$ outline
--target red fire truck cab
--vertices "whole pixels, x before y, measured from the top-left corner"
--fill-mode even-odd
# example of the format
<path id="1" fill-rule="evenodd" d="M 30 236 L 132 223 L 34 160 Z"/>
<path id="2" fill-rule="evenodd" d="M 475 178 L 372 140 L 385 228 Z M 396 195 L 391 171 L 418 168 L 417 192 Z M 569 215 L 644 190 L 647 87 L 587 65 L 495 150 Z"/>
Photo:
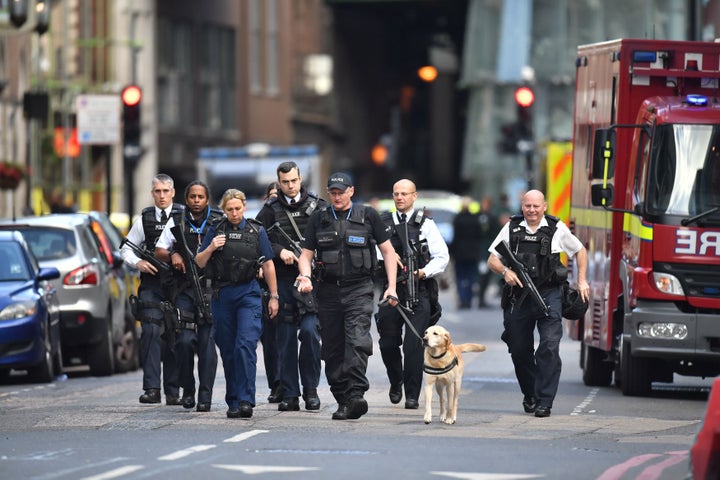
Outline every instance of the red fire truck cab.
<path id="1" fill-rule="evenodd" d="M 582 341 L 580 360 L 585 385 L 608 386 L 613 378 L 625 395 L 648 395 L 653 381 L 672 382 L 674 374 L 708 377 L 720 375 L 720 102 L 718 92 L 720 73 L 720 43 L 623 39 L 579 47 L 576 62 L 577 80 L 576 84 L 572 192 L 570 224 L 588 249 L 591 302 L 585 318 L 571 327 L 571 336 Z"/>

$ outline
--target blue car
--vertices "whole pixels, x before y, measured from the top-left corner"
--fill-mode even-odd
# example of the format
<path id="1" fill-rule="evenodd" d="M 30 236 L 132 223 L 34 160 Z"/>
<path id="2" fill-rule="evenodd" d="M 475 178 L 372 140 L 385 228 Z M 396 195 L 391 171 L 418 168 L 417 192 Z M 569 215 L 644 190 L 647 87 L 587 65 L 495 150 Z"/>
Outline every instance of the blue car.
<path id="1" fill-rule="evenodd" d="M 32 381 L 49 382 L 63 371 L 60 338 L 60 327 L 59 306 L 56 291 L 49 280 L 58 279 L 60 274 L 57 268 L 40 268 L 36 259 L 29 249 L 21 233 L 16 231 L 0 231 L 0 379 L 8 378 L 11 370 L 26 370 Z"/>

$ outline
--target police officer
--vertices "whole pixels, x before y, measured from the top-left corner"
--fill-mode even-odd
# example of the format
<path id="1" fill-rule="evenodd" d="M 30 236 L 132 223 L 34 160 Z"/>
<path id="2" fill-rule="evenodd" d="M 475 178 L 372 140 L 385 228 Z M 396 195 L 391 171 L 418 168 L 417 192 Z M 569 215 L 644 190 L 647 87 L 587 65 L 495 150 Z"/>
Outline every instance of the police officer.
<path id="1" fill-rule="evenodd" d="M 222 196 L 221 207 L 227 217 L 209 230 L 195 259 L 199 267 L 206 268 L 206 275 L 211 279 L 213 292 L 211 304 L 213 319 L 215 341 L 220 351 L 226 382 L 226 401 L 228 408 L 226 414 L 228 418 L 251 418 L 255 404 L 257 359 L 256 349 L 262 330 L 262 296 L 259 284 L 256 278 L 258 270 L 261 266 L 270 294 L 268 309 L 271 318 L 278 313 L 278 296 L 272 248 L 264 228 L 255 220 L 243 218 L 246 207 L 245 193 L 235 189 L 229 189 Z"/>
<path id="2" fill-rule="evenodd" d="M 261 278 L 259 279 L 263 296 L 263 330 L 260 340 L 263 350 L 263 358 L 268 387 L 270 391 L 268 398 L 268 403 L 280 403 L 283 399 L 279 374 L 278 367 L 277 332 L 277 316 L 271 320 L 267 311 L 267 304 L 269 300 L 269 291 L 266 282 Z M 277 182 L 273 180 L 266 188 L 265 202 L 267 203 L 277 197 L 279 188 Z"/>
<path id="3" fill-rule="evenodd" d="M 279 411 L 299 411 L 299 390 L 298 371 L 303 387 L 302 394 L 306 410 L 319 410 L 321 404 L 317 391 L 321 369 L 320 346 L 320 330 L 316 306 L 312 293 L 298 295 L 297 289 L 293 285 L 298 274 L 297 262 L 301 251 L 296 251 L 303 238 L 302 234 L 312 213 L 326 202 L 304 188 L 299 169 L 294 161 L 280 163 L 276 170 L 280 194 L 265 204 L 257 216 L 267 230 L 272 229 L 269 234 L 275 256 L 274 260 L 277 277 L 280 309 L 277 319 L 278 366 L 283 399 L 278 406 Z M 290 241 L 296 242 L 294 248 Z M 298 338 L 300 342 L 298 357 Z"/>
<path id="4" fill-rule="evenodd" d="M 212 319 L 209 309 L 197 308 L 198 304 L 205 305 L 206 298 L 197 299 L 195 281 L 199 283 L 200 290 L 205 294 L 205 277 L 193 279 L 191 270 L 186 262 L 194 262 L 194 256 L 210 227 L 222 219 L 222 212 L 209 207 L 209 189 L 205 183 L 197 180 L 189 183 L 185 191 L 186 210 L 182 219 L 183 212 L 173 213 L 156 245 L 156 257 L 171 264 L 178 277 L 173 303 L 179 312 L 179 321 L 180 329 L 176 338 L 175 351 L 178 364 L 180 385 L 183 389 L 182 406 L 188 410 L 195 406 L 194 356 L 197 350 L 199 384 L 197 406 L 197 412 L 209 412 L 211 407 L 212 392 L 217 369 L 217 355 L 214 343 L 211 337 Z M 183 236 L 179 239 L 175 237 L 175 233 Z M 198 275 L 203 273 L 196 268 Z M 185 250 L 186 246 L 190 253 Z"/>
<path id="5" fill-rule="evenodd" d="M 583 300 L 587 301 L 589 294 L 589 286 L 586 280 L 587 262 L 587 252 L 580 240 L 572 234 L 567 226 L 557 218 L 545 214 L 547 207 L 543 193 L 537 190 L 530 190 L 524 195 L 522 201 L 522 215 L 514 215 L 502 228 L 489 249 L 488 267 L 494 272 L 501 275 L 509 287 L 504 294 L 504 331 L 501 338 L 508 346 L 520 388 L 524 396 L 522 404 L 525 411 L 539 417 L 550 416 L 559 381 L 561 370 L 559 347 L 563 329 L 561 320 L 563 285 L 567 272 L 560 259 L 561 251 L 574 258 L 578 275 L 578 290 Z M 502 241 L 508 242 L 510 249 L 521 263 L 526 267 L 535 285 L 549 309 L 549 316 L 545 315 L 540 307 L 521 290 L 525 287 L 516 272 L 509 268 L 495 248 Z M 534 350 L 534 330 L 536 326 L 539 334 L 539 346 Z"/>
<path id="6" fill-rule="evenodd" d="M 322 356 L 325 361 L 325 373 L 332 393 L 338 404 L 337 410 L 331 417 L 336 420 L 358 419 L 368 411 L 368 403 L 363 397 L 369 386 L 366 374 L 368 358 L 372 353 L 372 341 L 370 330 L 373 308 L 373 284 L 372 277 L 377 261 L 375 245 L 379 248 L 384 260 L 389 284 L 383 296 L 397 298 L 395 256 L 388 234 L 378 213 L 370 207 L 352 202 L 354 188 L 351 177 L 344 172 L 330 175 L 327 186 L 331 204 L 313 213 L 307 227 L 299 261 L 298 290 L 303 293 L 313 291 L 311 264 L 317 250 L 317 299 L 322 341 Z M 390 299 L 392 306 L 398 303 Z"/>
<path id="7" fill-rule="evenodd" d="M 449 262 L 448 248 L 437 226 L 431 218 L 426 215 L 424 209 L 414 209 L 417 198 L 417 188 L 411 180 L 401 179 L 393 185 L 393 196 L 396 212 L 385 212 L 380 216 L 391 231 L 390 240 L 395 252 L 396 263 L 404 280 L 400 282 L 398 291 L 400 302 L 412 310 L 407 316 L 415 330 L 421 335 L 431 324 L 431 310 L 439 318 L 437 281 L 433 277 L 442 273 Z M 406 409 L 417 409 L 422 383 L 424 350 L 421 338 L 416 335 L 411 328 L 406 326 L 403 334 L 404 320 L 396 308 L 384 305 L 379 308 L 376 316 L 380 350 L 390 383 L 389 399 L 394 404 L 400 403 L 404 384 Z M 417 287 L 414 300 L 408 297 L 408 282 L 414 282 Z M 407 257 L 412 255 L 416 268 L 414 272 L 407 271 Z"/>
<path id="8" fill-rule="evenodd" d="M 139 258 L 128 245 L 123 245 L 120 252 L 125 262 L 141 271 L 141 282 L 138 290 L 137 309 L 137 318 L 142 322 L 140 360 L 143 367 L 143 386 L 144 392 L 139 399 L 140 403 L 160 403 L 160 391 L 161 361 L 164 377 L 163 384 L 167 405 L 180 405 L 176 360 L 171 343 L 162 341 L 161 335 L 165 329 L 164 325 L 165 315 L 173 315 L 171 305 L 167 300 L 171 287 L 164 283 L 168 280 L 150 261 Z M 155 205 L 143 209 L 141 215 L 133 224 L 126 238 L 135 245 L 143 247 L 149 252 L 154 252 L 155 245 L 172 213 L 181 212 L 182 206 L 172 204 L 175 192 L 173 179 L 166 174 L 159 174 L 152 178 L 151 194 Z M 171 337 L 170 332 L 165 331 L 165 338 Z"/>

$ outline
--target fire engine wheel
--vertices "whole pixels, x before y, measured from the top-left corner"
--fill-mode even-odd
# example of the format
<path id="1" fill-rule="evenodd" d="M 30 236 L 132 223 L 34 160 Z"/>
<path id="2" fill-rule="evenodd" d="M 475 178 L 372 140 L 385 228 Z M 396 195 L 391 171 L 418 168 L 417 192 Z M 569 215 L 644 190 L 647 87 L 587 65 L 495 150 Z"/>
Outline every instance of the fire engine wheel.
<path id="1" fill-rule="evenodd" d="M 583 369 L 583 381 L 586 386 L 610 386 L 614 365 L 607 361 L 605 352 L 599 349 L 583 344 L 581 356 L 584 360 Z"/>
<path id="2" fill-rule="evenodd" d="M 631 343 L 621 339 L 622 344 L 620 349 L 621 353 L 620 363 L 621 379 L 620 385 L 622 393 L 627 396 L 646 396 L 650 394 L 651 390 L 651 381 L 649 363 L 649 358 L 633 357 L 631 353 Z"/>

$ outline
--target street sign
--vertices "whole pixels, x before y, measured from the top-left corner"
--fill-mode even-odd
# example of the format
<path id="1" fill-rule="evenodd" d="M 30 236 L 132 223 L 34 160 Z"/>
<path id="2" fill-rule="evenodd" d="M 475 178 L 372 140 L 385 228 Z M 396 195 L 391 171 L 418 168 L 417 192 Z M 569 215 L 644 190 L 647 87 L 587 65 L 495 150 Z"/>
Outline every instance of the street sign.
<path id="1" fill-rule="evenodd" d="M 120 143 L 120 120 L 121 108 L 119 95 L 78 95 L 76 101 L 78 140 L 79 144 L 100 145 L 112 145 Z"/>

